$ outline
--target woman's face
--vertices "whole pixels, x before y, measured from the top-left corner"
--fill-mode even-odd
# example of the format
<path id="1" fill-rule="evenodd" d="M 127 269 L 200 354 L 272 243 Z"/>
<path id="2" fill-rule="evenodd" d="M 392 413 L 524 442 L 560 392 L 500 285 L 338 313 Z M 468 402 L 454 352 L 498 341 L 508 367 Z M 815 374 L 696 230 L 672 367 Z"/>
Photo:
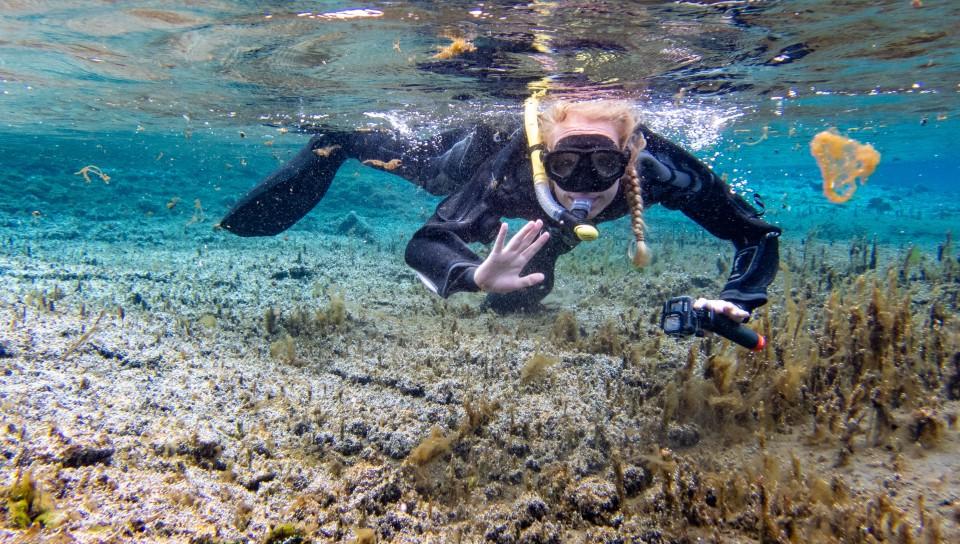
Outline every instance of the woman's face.
<path id="1" fill-rule="evenodd" d="M 552 150 L 560 140 L 568 136 L 577 135 L 599 135 L 607 137 L 615 142 L 619 142 L 619 135 L 616 127 L 612 122 L 589 119 L 575 112 L 570 112 L 563 122 L 557 124 L 550 136 L 550 140 L 545 142 L 548 150 Z M 593 200 L 593 205 L 587 218 L 592 219 L 604 210 L 615 199 L 621 183 L 617 181 L 604 191 L 583 193 L 564 191 L 551 180 L 551 185 L 557 199 L 562 206 L 569 209 L 575 199 L 585 197 Z"/>

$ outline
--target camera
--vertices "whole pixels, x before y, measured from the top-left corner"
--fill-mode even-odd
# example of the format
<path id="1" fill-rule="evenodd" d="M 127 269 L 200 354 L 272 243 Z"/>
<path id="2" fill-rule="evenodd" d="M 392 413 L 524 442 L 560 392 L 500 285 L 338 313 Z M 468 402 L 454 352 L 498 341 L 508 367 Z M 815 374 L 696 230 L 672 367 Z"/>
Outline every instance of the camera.
<path id="1" fill-rule="evenodd" d="M 660 325 L 666 334 L 677 337 L 683 337 L 692 335 L 703 336 L 705 331 L 713 332 L 737 344 L 754 351 L 760 351 L 766 346 L 766 338 L 747 327 L 725 316 L 704 308 L 698 309 L 694 308 L 694 298 L 687 296 L 678 296 L 670 299 L 664 303 Z"/>

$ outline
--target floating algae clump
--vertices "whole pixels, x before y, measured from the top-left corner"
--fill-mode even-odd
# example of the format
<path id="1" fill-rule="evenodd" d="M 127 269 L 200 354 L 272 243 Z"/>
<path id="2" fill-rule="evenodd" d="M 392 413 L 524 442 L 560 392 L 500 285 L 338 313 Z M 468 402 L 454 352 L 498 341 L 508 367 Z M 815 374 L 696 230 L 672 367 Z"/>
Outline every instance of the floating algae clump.
<path id="1" fill-rule="evenodd" d="M 843 203 L 850 199 L 856 190 L 858 178 L 860 184 L 865 184 L 867 179 L 874 171 L 880 160 L 880 154 L 869 144 L 865 145 L 840 135 L 834 131 L 824 131 L 817 134 L 810 143 L 810 149 L 822 173 L 824 195 L 833 203 Z"/>
<path id="2" fill-rule="evenodd" d="M 475 45 L 466 39 L 461 37 L 448 37 L 453 42 L 443 48 L 433 57 L 437 59 L 451 59 L 463 55 L 463 54 L 475 52 L 477 49 Z"/>

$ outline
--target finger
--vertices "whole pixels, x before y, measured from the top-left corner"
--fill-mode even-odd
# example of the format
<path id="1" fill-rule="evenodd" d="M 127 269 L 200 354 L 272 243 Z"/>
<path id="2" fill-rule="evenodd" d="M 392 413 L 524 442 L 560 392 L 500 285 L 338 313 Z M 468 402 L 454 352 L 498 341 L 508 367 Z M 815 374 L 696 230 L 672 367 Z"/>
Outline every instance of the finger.
<path id="1" fill-rule="evenodd" d="M 520 251 L 524 250 L 537 240 L 542 230 L 542 220 L 537 220 L 526 224 L 529 228 L 521 241 L 521 244 L 516 248 Z"/>
<path id="2" fill-rule="evenodd" d="M 528 261 L 549 241 L 550 236 L 549 232 L 544 231 L 526 248 L 522 251 L 521 256 Z"/>
<path id="3" fill-rule="evenodd" d="M 499 229 L 493 248 L 492 253 L 501 253 L 504 248 L 504 243 L 508 230 L 508 223 L 502 222 Z"/>
<path id="4" fill-rule="evenodd" d="M 701 297 L 697 299 L 696 300 L 693 305 L 693 309 L 697 309 L 698 310 L 703 308 L 708 305 L 709 301 L 709 300 L 702 297 Z"/>
<path id="5" fill-rule="evenodd" d="M 510 241 L 507 245 L 506 250 L 509 251 L 522 251 L 530 242 L 530 237 L 537 232 L 537 222 L 527 222 Z"/>
<path id="6" fill-rule="evenodd" d="M 726 302 L 723 313 L 732 319 L 736 321 L 741 322 L 749 317 L 749 313 L 730 302 Z"/>
<path id="7" fill-rule="evenodd" d="M 546 276 L 542 273 L 534 273 L 519 278 L 522 287 L 530 287 L 542 283 Z"/>

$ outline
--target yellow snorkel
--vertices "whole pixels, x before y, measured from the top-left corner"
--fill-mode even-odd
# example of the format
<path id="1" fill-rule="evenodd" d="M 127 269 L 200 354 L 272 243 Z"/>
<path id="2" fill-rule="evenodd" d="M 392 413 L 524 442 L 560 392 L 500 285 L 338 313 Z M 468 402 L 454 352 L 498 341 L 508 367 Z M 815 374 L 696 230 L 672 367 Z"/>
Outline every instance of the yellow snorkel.
<path id="1" fill-rule="evenodd" d="M 548 216 L 565 226 L 569 226 L 577 238 L 582 241 L 593 241 L 599 237 L 599 230 L 583 217 L 578 217 L 557 203 L 552 193 L 549 181 L 542 160 L 543 144 L 539 128 L 538 112 L 539 108 L 539 99 L 543 91 L 532 94 L 525 102 L 524 117 L 524 123 L 531 163 L 535 193 L 540 206 Z"/>

